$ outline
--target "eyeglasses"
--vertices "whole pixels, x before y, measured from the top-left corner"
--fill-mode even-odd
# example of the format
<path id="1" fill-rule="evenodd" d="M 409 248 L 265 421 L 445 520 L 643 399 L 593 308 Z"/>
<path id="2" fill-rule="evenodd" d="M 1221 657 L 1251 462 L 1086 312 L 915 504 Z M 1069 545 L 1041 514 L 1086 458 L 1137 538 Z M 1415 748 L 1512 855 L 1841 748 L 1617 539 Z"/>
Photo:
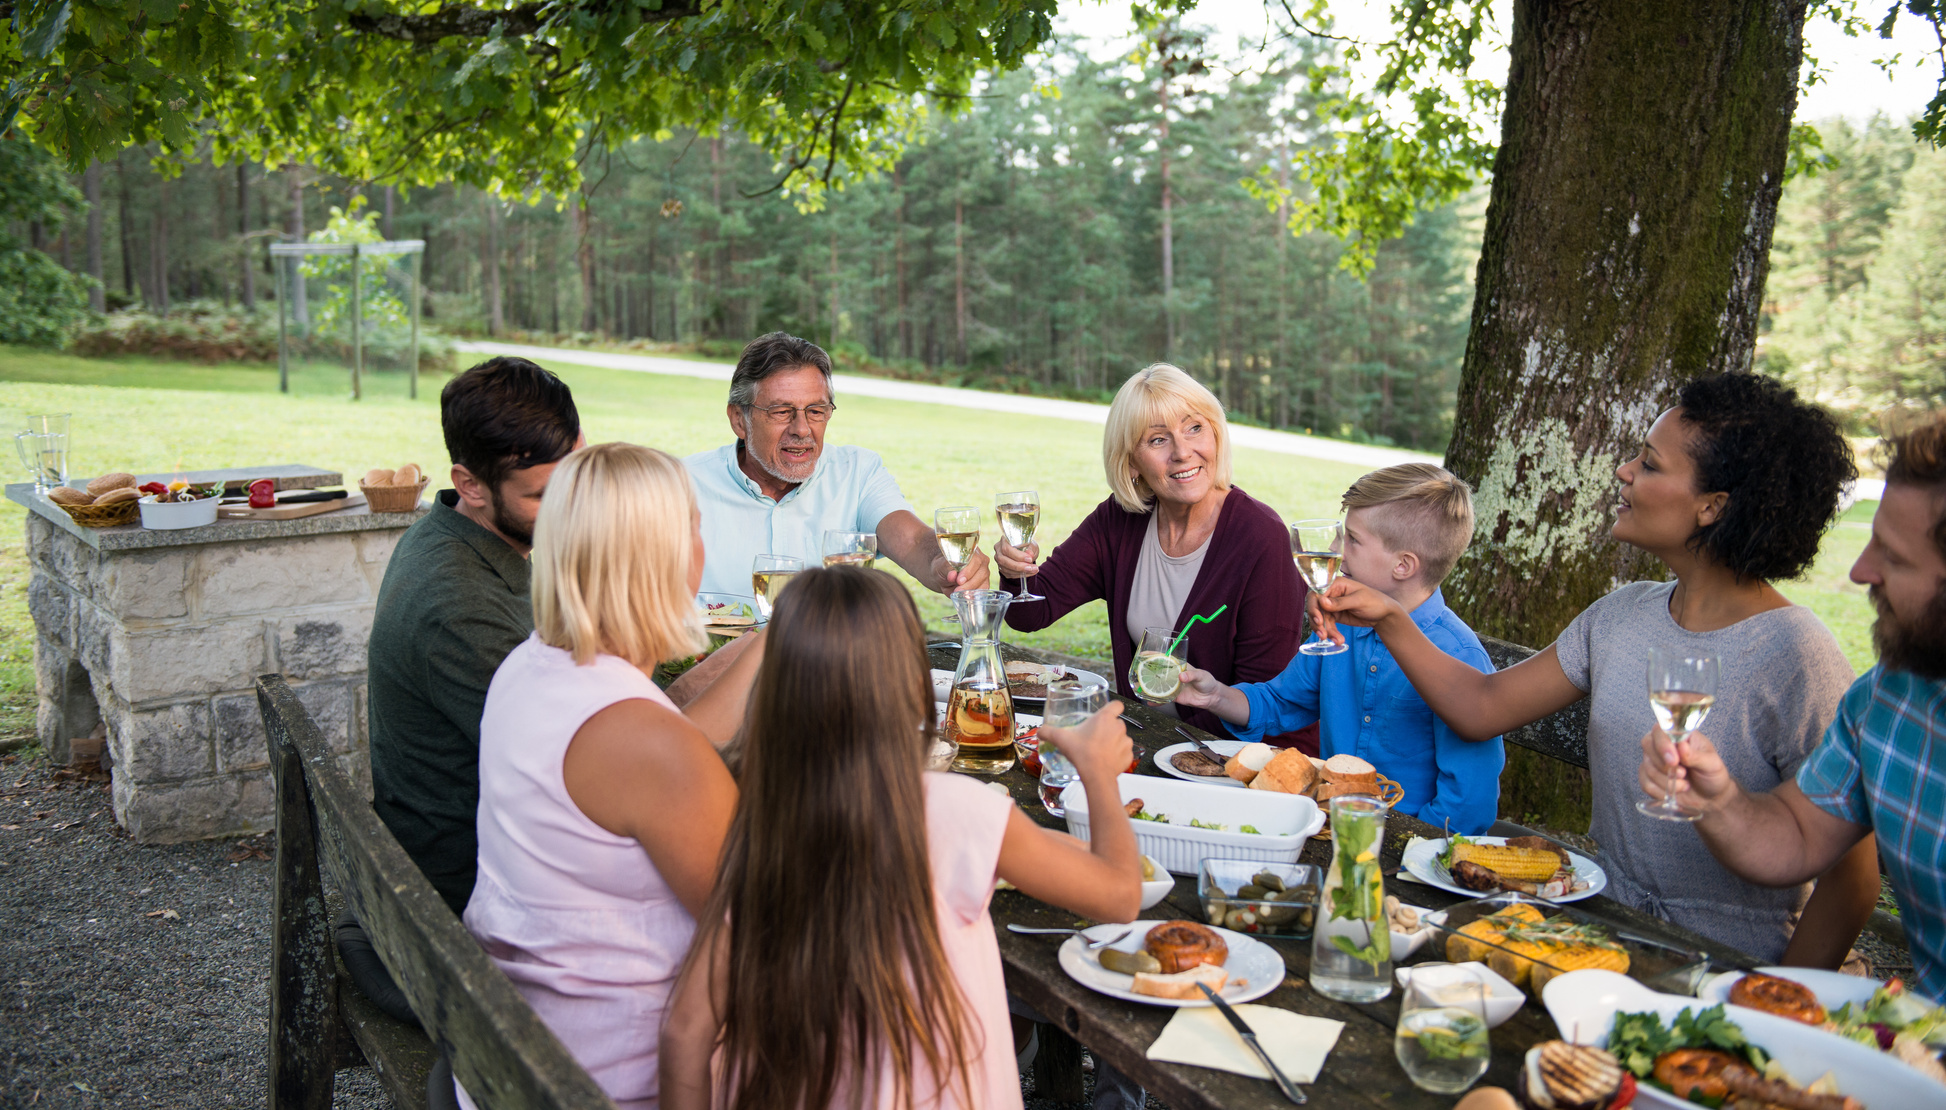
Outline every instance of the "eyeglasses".
<path id="1" fill-rule="evenodd" d="M 746 410 L 761 413 L 771 425 L 786 426 L 795 423 L 800 411 L 808 422 L 814 425 L 822 425 L 830 419 L 836 407 L 834 401 L 802 407 L 783 405 L 769 407 L 745 406 Z"/>

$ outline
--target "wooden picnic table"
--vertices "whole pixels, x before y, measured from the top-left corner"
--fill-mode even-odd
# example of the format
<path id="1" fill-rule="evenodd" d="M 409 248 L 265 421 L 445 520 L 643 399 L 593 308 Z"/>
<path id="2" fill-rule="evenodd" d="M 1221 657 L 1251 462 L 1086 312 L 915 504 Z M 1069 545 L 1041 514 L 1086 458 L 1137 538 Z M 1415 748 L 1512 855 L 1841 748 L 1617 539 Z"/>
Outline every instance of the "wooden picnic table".
<path id="1" fill-rule="evenodd" d="M 999 891 L 991 905 L 1007 987 L 1090 1052 L 1137 1081 L 1174 1110 L 1243 1110 L 1290 1105 L 1273 1083 L 1214 1069 L 1149 1061 L 1144 1054 L 1173 1015 L 1174 1009 L 1128 1002 L 1096 993 L 1060 969 L 1056 953 L 1065 937 L 1016 935 L 1005 928 L 1009 923 L 1041 927 L 1093 924 L 1016 891 Z M 1316 1083 L 1306 1088 L 1310 1107 L 1445 1108 L 1458 1097 L 1427 1093 L 1413 1086 L 1394 1056 L 1394 1030 L 1399 1011 L 1399 990 L 1376 1004 L 1353 1005 L 1322 996 L 1309 987 L 1310 939 L 1260 938 L 1283 957 L 1288 973 L 1282 985 L 1256 1002 L 1346 1023 Z M 1560 1036 L 1538 1001 L 1530 1000 L 1507 1022 L 1493 1030 L 1491 1064 L 1480 1084 L 1512 1088 L 1522 1058 L 1531 1045 Z M 1444 832 L 1400 813 L 1388 818 L 1382 855 L 1387 890 L 1411 904 L 1439 909 L 1468 899 L 1397 875 L 1403 846 L 1414 836 L 1437 838 Z M 1574 905 L 1641 934 L 1709 953 L 1722 966 L 1753 966 L 1752 958 L 1599 895 Z M 1161 775 L 1152 757 L 1159 749 L 1181 741 L 1178 720 L 1127 699 L 1126 714 L 1144 727 L 1129 730 L 1141 763 L 1139 774 Z M 1062 1068 L 1079 1062 L 1074 1047 L 1044 1036 L 1042 1050 L 1054 1063 L 1035 1072 L 1060 1089 L 1039 1093 L 1068 1101 L 1079 1097 L 1079 1068 Z M 1176 876 L 1176 888 L 1164 902 L 1141 912 L 1144 919 L 1203 920 L 1194 876 Z M 1045 826 L 1065 829 L 1065 823 L 1049 817 L 1040 803 L 1037 781 L 1018 766 L 997 778 L 1030 816 Z M 1302 852 L 1301 862 L 1329 866 L 1331 842 L 1313 837 Z M 958 644 L 932 647 L 932 665 L 951 671 L 957 660 Z M 1435 940 L 1408 962 L 1444 960 Z M 1040 658 L 1030 651 L 1003 644 L 1005 658 Z"/>

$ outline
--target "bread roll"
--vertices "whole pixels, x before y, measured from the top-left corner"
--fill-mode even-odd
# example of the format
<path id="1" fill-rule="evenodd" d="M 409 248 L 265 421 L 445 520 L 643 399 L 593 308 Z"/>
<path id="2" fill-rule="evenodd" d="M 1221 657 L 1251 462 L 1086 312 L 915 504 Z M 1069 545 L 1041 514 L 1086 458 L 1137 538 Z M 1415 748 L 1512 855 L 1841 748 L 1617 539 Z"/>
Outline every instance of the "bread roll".
<path id="1" fill-rule="evenodd" d="M 92 503 L 93 497 L 81 490 L 68 486 L 60 486 L 49 491 L 47 497 L 52 501 L 58 504 L 71 505 L 83 505 Z"/>
<path id="2" fill-rule="evenodd" d="M 1347 783 L 1362 783 L 1376 785 L 1377 777 L 1376 768 L 1366 760 L 1347 754 L 1338 754 L 1323 763 L 1322 776 L 1326 782 L 1342 784 Z"/>
<path id="3" fill-rule="evenodd" d="M 1264 743 L 1253 743 L 1246 746 L 1226 761 L 1224 770 L 1228 776 L 1238 781 L 1249 784 L 1275 756 L 1276 750 Z"/>
<path id="4" fill-rule="evenodd" d="M 102 505 L 137 500 L 142 496 L 139 489 L 131 486 L 114 488 L 102 493 L 93 500 L 93 504 Z"/>
<path id="5" fill-rule="evenodd" d="M 86 490 L 93 498 L 112 490 L 122 488 L 134 488 L 137 484 L 136 476 L 123 472 L 111 472 L 98 477 L 87 483 Z"/>
<path id="6" fill-rule="evenodd" d="M 1229 979 L 1228 973 L 1222 968 L 1207 964 L 1202 964 L 1174 974 L 1135 973 L 1132 989 L 1134 993 L 1166 999 L 1203 999 L 1203 994 L 1196 984 L 1200 982 L 1207 983 L 1212 991 L 1220 991 Z"/>
<path id="7" fill-rule="evenodd" d="M 1306 756 L 1294 749 L 1286 749 L 1276 753 L 1251 782 L 1251 788 L 1294 794 L 1308 794 L 1318 780 L 1317 769 Z"/>
<path id="8" fill-rule="evenodd" d="M 391 484 L 395 471 L 385 468 L 374 468 L 365 475 L 361 484 L 368 487 L 385 486 Z"/>
<path id="9" fill-rule="evenodd" d="M 402 487 L 409 486 L 416 486 L 420 483 L 422 476 L 421 468 L 415 464 L 408 463 L 393 472 L 389 485 Z"/>

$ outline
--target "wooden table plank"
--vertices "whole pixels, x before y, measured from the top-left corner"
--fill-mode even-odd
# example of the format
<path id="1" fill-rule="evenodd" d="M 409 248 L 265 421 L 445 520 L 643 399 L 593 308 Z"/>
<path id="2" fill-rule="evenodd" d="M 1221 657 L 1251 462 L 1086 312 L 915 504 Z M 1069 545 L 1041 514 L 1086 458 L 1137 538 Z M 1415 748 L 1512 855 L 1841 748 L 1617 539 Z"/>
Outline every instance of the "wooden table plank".
<path id="1" fill-rule="evenodd" d="M 1064 938 L 1016 935 L 1005 925 L 1072 926 L 1090 923 L 1015 891 L 997 892 L 991 905 L 1008 989 L 1081 1042 L 1095 1056 L 1135 1079 L 1175 1110 L 1246 1110 L 1290 1105 L 1272 1083 L 1217 1070 L 1149 1061 L 1144 1053 L 1173 1015 L 1172 1009 L 1128 1002 L 1096 993 L 1061 971 L 1056 954 Z M 1445 1108 L 1454 1097 L 1430 1094 L 1413 1087 L 1394 1057 L 1393 1036 L 1399 1009 L 1398 992 L 1375 1004 L 1351 1005 L 1321 996 L 1308 983 L 1311 941 L 1260 937 L 1283 957 L 1288 972 L 1282 985 L 1258 1003 L 1345 1022 L 1345 1027 L 1316 1084 L 1307 1088 L 1311 1106 L 1323 1110 L 1339 1107 Z M 1530 1000 L 1513 1018 L 1493 1031 L 1491 1067 L 1480 1083 L 1511 1088 L 1520 1059 L 1532 1044 L 1558 1036 L 1540 1004 Z M 1413 904 L 1439 909 L 1467 899 L 1395 876 L 1404 846 L 1412 836 L 1438 837 L 1441 831 L 1402 814 L 1389 818 L 1381 857 L 1389 891 Z M 1575 905 L 1644 934 L 1710 952 L 1723 964 L 1748 964 L 1749 958 L 1600 895 Z M 1130 729 L 1144 774 L 1159 775 L 1154 752 L 1179 741 L 1177 719 L 1133 703 L 1126 713 L 1144 727 Z M 1194 876 L 1176 876 L 1176 888 L 1165 901 L 1142 913 L 1145 918 L 1202 920 Z M 1046 827 L 1066 828 L 1041 807 L 1037 782 L 1018 767 L 996 778 L 1030 816 Z M 1302 852 L 1301 861 L 1326 867 L 1330 859 L 1330 842 L 1313 837 Z M 950 671 L 957 660 L 957 644 L 931 650 L 933 665 Z M 1002 644 L 1005 658 L 1036 658 L 1032 651 Z M 1410 963 L 1444 959 L 1430 944 Z"/>

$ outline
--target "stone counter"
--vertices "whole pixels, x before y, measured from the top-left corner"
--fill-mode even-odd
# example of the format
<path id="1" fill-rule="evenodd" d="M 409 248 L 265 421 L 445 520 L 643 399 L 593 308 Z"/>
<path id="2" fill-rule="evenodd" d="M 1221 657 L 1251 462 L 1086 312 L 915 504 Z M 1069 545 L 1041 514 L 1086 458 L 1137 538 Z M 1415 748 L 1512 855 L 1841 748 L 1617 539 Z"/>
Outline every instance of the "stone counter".
<path id="1" fill-rule="evenodd" d="M 263 830 L 271 826 L 273 794 L 253 682 L 260 673 L 282 672 L 357 781 L 370 782 L 364 704 L 367 641 L 384 568 L 401 533 L 425 512 L 373 514 L 364 505 L 289 521 L 224 521 L 196 529 L 153 531 L 134 525 L 87 530 L 26 484 L 5 487 L 8 498 L 27 507 L 26 544 L 30 564 L 29 607 L 36 626 L 37 732 L 51 759 L 66 762 L 70 740 L 106 723 L 116 818 L 140 842 L 161 843 Z M 181 475 L 197 482 L 275 477 L 283 489 L 342 485 L 341 476 L 307 467 L 285 466 Z"/>

